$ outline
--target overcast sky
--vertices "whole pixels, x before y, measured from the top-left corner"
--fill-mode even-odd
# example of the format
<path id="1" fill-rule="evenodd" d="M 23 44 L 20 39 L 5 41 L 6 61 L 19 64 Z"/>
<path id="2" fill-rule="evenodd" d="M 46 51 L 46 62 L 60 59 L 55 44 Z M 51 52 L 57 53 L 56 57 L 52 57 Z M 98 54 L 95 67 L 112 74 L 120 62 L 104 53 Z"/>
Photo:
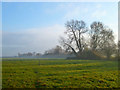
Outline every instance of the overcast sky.
<path id="1" fill-rule="evenodd" d="M 59 44 L 58 39 L 59 41 L 59 36 L 62 36 L 65 29 L 65 24 L 67 20 L 75 19 L 76 20 L 81 20 L 85 21 L 88 27 L 94 21 L 100 21 L 104 23 L 106 25 L 113 29 L 116 39 L 117 41 L 118 29 L 118 3 L 116 2 L 99 2 L 101 3 L 95 2 L 78 2 L 74 3 L 60 2 L 34 2 L 8 2 L 3 2 L 2 7 L 2 22 L 3 28 L 2 26 L 3 34 L 3 38 L 2 36 L 3 41 L 2 46 L 3 44 L 3 56 L 13 56 L 17 55 L 18 52 L 22 53 L 29 52 L 39 52 L 43 53 L 46 50 L 54 47 Z"/>

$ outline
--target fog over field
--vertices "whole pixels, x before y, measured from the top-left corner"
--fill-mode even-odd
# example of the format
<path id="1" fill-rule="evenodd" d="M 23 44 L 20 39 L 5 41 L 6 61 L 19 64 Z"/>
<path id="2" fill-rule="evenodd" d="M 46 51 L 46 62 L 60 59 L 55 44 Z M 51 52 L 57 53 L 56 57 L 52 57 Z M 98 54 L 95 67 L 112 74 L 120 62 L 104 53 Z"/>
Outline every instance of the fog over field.
<path id="1" fill-rule="evenodd" d="M 94 89 L 101 88 L 110 88 L 115 89 L 120 88 L 119 83 L 119 73 L 120 51 L 120 41 L 118 41 L 119 25 L 118 21 L 120 18 L 118 18 L 120 6 L 120 4 L 118 8 L 118 2 L 82 2 L 75 2 L 66 2 L 67 0 L 64 2 L 16 2 L 2 2 L 2 31 L 0 28 L 0 34 L 2 37 L 0 40 L 0 56 L 2 63 L 0 72 L 1 70 L 0 76 L 2 76 L 0 80 L 0 88 L 61 88 L 96 88 Z"/>
<path id="2" fill-rule="evenodd" d="M 113 29 L 116 40 L 117 43 L 118 33 L 118 25 L 117 23 L 118 19 L 117 3 L 115 2 L 109 2 L 105 3 L 103 2 L 99 3 L 95 2 L 86 3 L 82 2 L 76 3 L 61 3 L 55 2 L 57 3 L 50 2 L 52 3 L 3 3 L 2 10 L 3 8 L 3 13 L 2 11 L 3 17 L 3 28 L 2 39 L 3 41 L 2 46 L 3 52 L 3 56 L 15 56 L 19 53 L 18 52 L 22 53 L 29 52 L 37 52 L 44 53 L 44 51 L 52 48 L 59 44 L 59 38 L 60 36 L 64 36 L 65 26 L 66 25 L 64 25 L 67 20 L 75 19 L 76 20 L 82 20 L 86 22 L 88 29 L 93 21 L 100 21 L 104 23 L 106 25 Z"/>

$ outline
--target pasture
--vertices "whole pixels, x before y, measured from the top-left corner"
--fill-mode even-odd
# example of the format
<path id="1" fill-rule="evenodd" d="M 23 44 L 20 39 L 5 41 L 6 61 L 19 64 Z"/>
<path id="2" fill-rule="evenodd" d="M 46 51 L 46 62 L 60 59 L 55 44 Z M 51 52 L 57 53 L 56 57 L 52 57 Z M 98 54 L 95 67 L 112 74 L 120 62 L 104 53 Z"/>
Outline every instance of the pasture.
<path id="1" fill-rule="evenodd" d="M 118 88 L 118 62 L 116 61 L 90 60 L 73 60 L 55 59 L 40 59 L 42 60 L 36 59 L 20 59 L 4 58 L 2 62 L 2 88 Z"/>

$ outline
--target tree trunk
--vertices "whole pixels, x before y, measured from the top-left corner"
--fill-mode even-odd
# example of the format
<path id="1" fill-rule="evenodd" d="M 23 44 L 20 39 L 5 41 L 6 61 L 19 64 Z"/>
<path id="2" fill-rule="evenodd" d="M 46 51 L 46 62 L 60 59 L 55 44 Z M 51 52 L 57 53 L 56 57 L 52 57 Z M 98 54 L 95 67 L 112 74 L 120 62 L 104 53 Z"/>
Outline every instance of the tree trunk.
<path id="1" fill-rule="evenodd" d="M 71 48 L 74 53 L 75 56 L 78 57 L 79 57 L 78 53 L 76 52 L 72 46 L 66 43 L 65 43 L 67 46 Z"/>
<path id="2" fill-rule="evenodd" d="M 110 55 L 111 54 L 107 53 L 107 59 L 110 60 Z"/>

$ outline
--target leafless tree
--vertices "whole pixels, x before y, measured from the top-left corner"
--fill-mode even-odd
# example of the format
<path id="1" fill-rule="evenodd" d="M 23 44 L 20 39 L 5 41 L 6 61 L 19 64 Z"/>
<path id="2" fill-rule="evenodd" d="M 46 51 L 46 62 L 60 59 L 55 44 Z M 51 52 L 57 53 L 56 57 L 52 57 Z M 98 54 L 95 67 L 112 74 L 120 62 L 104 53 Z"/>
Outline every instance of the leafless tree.
<path id="1" fill-rule="evenodd" d="M 79 56 L 84 49 L 85 45 L 86 45 L 84 41 L 84 35 L 88 30 L 84 21 L 80 20 L 82 21 L 74 20 L 70 20 L 72 21 L 67 21 L 66 25 L 65 23 L 66 28 L 65 35 L 66 33 L 66 38 L 61 37 L 60 40 L 61 45 L 68 51 L 72 51 L 78 58 Z"/>
<path id="2" fill-rule="evenodd" d="M 100 45 L 99 45 L 101 50 L 107 57 L 107 59 L 110 59 L 110 56 L 115 53 L 117 45 L 116 47 L 116 45 L 114 41 L 114 37 L 113 32 L 112 30 L 108 28 L 103 28 L 105 29 L 101 31 L 101 36 Z"/>
<path id="3" fill-rule="evenodd" d="M 90 38 L 91 36 L 90 41 L 90 46 L 93 51 L 97 51 L 99 48 L 99 44 L 101 40 L 100 37 L 101 34 L 100 34 L 103 29 L 103 24 L 100 22 L 93 22 L 90 27 L 91 28 L 90 33 Z"/>
<path id="4" fill-rule="evenodd" d="M 91 25 L 90 35 L 91 39 L 90 38 L 91 41 L 90 42 L 91 44 L 90 45 L 93 51 L 101 53 L 107 56 L 107 59 L 110 59 L 110 56 L 115 52 L 116 46 L 115 41 L 114 43 L 114 38 L 113 31 L 108 27 L 103 24 L 104 23 L 98 22 L 93 22 Z"/>

